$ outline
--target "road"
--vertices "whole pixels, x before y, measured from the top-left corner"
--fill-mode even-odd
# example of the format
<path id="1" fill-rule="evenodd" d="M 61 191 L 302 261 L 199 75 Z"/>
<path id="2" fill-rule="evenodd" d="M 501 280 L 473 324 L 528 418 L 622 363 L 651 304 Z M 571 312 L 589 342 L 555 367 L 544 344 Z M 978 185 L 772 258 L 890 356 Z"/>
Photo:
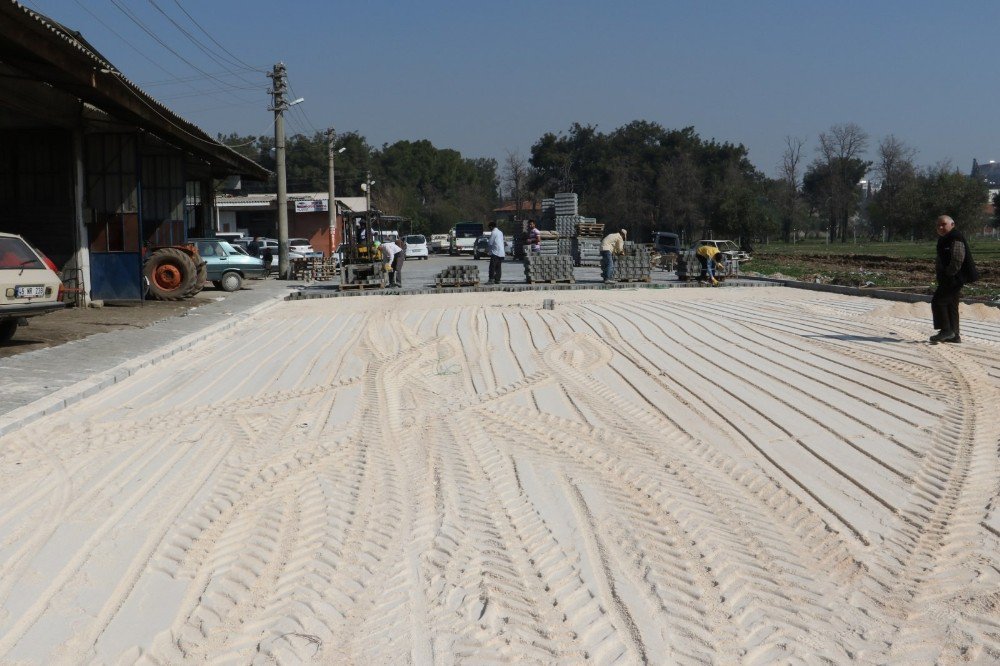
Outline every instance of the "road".
<path id="1" fill-rule="evenodd" d="M 1000 377 L 1000 322 L 993 311 L 966 308 L 961 346 L 926 345 L 927 307 L 779 288 L 466 294 L 324 299 L 276 304 L 74 405 L 0 438 L 0 663 L 432 663 L 512 661 L 579 663 L 994 662 L 1000 659 L 1000 509 L 997 505 Z"/>

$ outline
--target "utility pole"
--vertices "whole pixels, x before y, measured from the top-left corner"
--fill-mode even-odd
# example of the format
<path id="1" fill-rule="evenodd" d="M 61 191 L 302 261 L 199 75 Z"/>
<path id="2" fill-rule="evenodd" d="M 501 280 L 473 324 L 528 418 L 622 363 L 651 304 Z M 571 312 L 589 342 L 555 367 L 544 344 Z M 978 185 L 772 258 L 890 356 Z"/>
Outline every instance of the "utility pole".
<path id="1" fill-rule="evenodd" d="M 335 155 L 334 144 L 336 136 L 334 128 L 329 128 L 326 133 L 328 144 L 328 191 L 329 198 L 328 213 L 330 245 L 330 256 L 333 257 L 336 251 L 335 234 L 337 213 L 335 195 Z"/>
<path id="2" fill-rule="evenodd" d="M 279 62 L 268 75 L 273 80 L 271 93 L 273 97 L 273 104 L 275 136 L 276 166 L 279 255 L 278 274 L 280 278 L 285 279 L 289 278 L 289 246 L 286 178 L 285 147 L 285 137 L 283 112 L 289 107 L 284 96 L 287 91 L 286 74 L 286 68 L 284 64 Z"/>

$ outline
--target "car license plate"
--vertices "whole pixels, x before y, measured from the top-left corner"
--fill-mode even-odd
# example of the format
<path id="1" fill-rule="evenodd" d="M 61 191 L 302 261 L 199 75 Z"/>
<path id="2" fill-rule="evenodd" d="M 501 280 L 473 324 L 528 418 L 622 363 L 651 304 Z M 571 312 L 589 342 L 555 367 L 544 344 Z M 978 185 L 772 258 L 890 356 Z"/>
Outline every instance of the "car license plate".
<path id="1" fill-rule="evenodd" d="M 15 286 L 15 298 L 31 298 L 44 296 L 44 286 Z"/>

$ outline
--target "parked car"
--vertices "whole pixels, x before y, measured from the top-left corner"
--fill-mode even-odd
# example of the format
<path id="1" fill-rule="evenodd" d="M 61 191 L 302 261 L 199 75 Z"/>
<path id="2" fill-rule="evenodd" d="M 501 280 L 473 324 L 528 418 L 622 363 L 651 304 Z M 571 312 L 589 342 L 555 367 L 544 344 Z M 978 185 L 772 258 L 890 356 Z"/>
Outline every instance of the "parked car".
<path id="1" fill-rule="evenodd" d="M 323 257 L 322 253 L 315 251 L 308 239 L 302 238 L 293 238 L 289 240 L 289 248 L 291 252 L 294 252 L 308 258 L 317 257 Z"/>
<path id="2" fill-rule="evenodd" d="M 42 253 L 33 247 L 21 236 L 7 233 L 0 233 L 0 343 L 9 341 L 14 335 L 18 326 L 28 318 L 45 314 L 63 308 L 60 296 L 62 285 L 54 264 Z"/>
<path id="3" fill-rule="evenodd" d="M 405 255 L 407 259 L 414 258 L 424 259 L 425 260 L 429 258 L 428 246 L 426 236 L 419 234 L 412 234 L 405 237 L 406 246 Z"/>
<path id="4" fill-rule="evenodd" d="M 195 244 L 202 259 L 207 263 L 207 280 L 212 282 L 215 287 L 224 291 L 231 292 L 239 290 L 245 278 L 256 278 L 263 277 L 265 273 L 265 267 L 261 258 L 250 256 L 237 250 L 228 242 L 213 238 L 194 238 L 188 240 Z"/>
<path id="5" fill-rule="evenodd" d="M 724 255 L 727 261 L 737 260 L 741 263 L 747 262 L 751 259 L 751 255 L 747 252 L 743 251 L 736 243 L 730 240 L 699 240 L 691 246 L 690 251 L 696 252 L 698 248 L 704 245 L 713 245 Z"/>
<path id="6" fill-rule="evenodd" d="M 476 239 L 473 249 L 473 253 L 474 259 L 480 259 L 480 257 L 487 257 L 489 254 L 488 247 L 489 235 L 483 235 Z"/>
<path id="7" fill-rule="evenodd" d="M 429 243 L 429 250 L 434 253 L 441 253 L 449 251 L 449 234 L 432 234 Z"/>
<path id="8" fill-rule="evenodd" d="M 654 250 L 661 254 L 681 254 L 682 250 L 679 237 L 677 234 L 666 232 L 655 232 L 653 235 L 653 242 Z"/>

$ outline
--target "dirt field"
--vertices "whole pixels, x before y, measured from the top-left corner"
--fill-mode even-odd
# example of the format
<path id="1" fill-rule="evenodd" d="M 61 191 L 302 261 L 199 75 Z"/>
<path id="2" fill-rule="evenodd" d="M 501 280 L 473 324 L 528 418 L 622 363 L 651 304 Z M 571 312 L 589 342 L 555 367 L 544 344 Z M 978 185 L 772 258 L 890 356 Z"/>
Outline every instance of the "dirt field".
<path id="1" fill-rule="evenodd" d="M 0 358 L 57 345 L 111 330 L 132 327 L 143 328 L 168 317 L 174 316 L 198 306 L 224 296 L 223 292 L 206 289 L 193 298 L 180 301 L 149 301 L 115 305 L 109 304 L 101 308 L 69 308 L 39 317 L 30 318 L 28 326 L 20 327 L 12 340 L 0 346 Z"/>
<path id="2" fill-rule="evenodd" d="M 928 307 L 775 288 L 693 289 L 356 298 L 286 303 L 0 441 L 0 663 L 451 663 L 456 662 L 627 663 L 996 663 L 1000 658 L 1000 416 L 1000 310 L 963 305 L 963 345 L 928 345 Z M 238 361 L 255 350 L 253 366 Z"/>

